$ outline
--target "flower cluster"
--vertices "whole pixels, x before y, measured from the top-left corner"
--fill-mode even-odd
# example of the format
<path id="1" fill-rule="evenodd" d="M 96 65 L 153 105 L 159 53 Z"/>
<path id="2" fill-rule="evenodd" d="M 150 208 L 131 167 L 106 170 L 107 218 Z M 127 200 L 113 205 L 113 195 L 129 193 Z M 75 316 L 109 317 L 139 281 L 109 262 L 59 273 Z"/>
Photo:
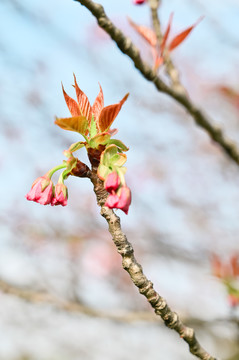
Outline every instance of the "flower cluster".
<path id="1" fill-rule="evenodd" d="M 129 188 L 124 184 L 121 184 L 120 178 L 116 171 L 114 171 L 108 175 L 104 183 L 104 186 L 108 193 L 109 191 L 109 195 L 106 201 L 105 206 L 109 207 L 111 209 L 115 208 L 120 209 L 126 213 L 127 215 L 128 213 L 129 207 L 131 203 L 131 192 Z"/>
<path id="2" fill-rule="evenodd" d="M 73 144 L 68 149 L 63 152 L 68 159 L 64 160 L 62 164 L 52 169 L 45 175 L 35 180 L 30 191 L 26 196 L 27 200 L 34 201 L 44 205 L 48 204 L 65 206 L 67 204 L 68 192 L 64 182 L 69 175 L 83 177 L 88 176 L 89 168 L 77 158 L 73 156 L 73 152 L 85 147 L 92 166 L 92 172 L 97 173 L 98 177 L 107 184 L 109 181 L 112 182 L 112 177 L 117 175 L 117 179 L 112 189 L 106 188 L 110 194 L 105 205 L 111 208 L 117 208 L 123 210 L 127 215 L 131 199 L 131 193 L 129 189 L 125 184 L 124 176 L 126 171 L 124 164 L 127 158 L 124 152 L 128 151 L 127 147 L 124 143 L 117 139 L 111 137 L 117 133 L 117 129 L 109 129 L 121 109 L 129 94 L 126 94 L 119 103 L 104 107 L 104 95 L 101 87 L 92 107 L 86 95 L 79 87 L 74 74 L 74 85 L 77 101 L 72 98 L 67 94 L 62 86 L 63 93 L 66 103 L 71 114 L 70 118 L 56 118 L 55 123 L 64 130 L 68 130 L 76 132 L 83 136 L 85 141 L 80 141 Z M 59 178 L 58 183 L 54 186 L 51 179 L 52 175 L 61 168 L 65 168 Z"/>
<path id="3" fill-rule="evenodd" d="M 231 256 L 229 262 L 222 262 L 222 261 L 219 256 L 215 255 L 213 255 L 212 260 L 212 271 L 213 275 L 220 279 L 225 286 L 228 294 L 228 300 L 231 306 L 235 307 L 239 305 L 239 255 L 235 255 Z"/>
<path id="4" fill-rule="evenodd" d="M 66 167 L 67 165 L 63 164 L 52 169 L 47 173 L 43 176 L 36 179 L 33 183 L 30 191 L 26 195 L 27 200 L 36 202 L 45 205 L 51 204 L 52 206 L 58 205 L 67 206 L 68 192 L 67 188 L 64 183 L 64 180 L 67 176 L 67 171 L 64 171 L 60 176 L 58 182 L 55 187 L 51 179 L 52 175 L 58 170 L 63 167 Z"/>

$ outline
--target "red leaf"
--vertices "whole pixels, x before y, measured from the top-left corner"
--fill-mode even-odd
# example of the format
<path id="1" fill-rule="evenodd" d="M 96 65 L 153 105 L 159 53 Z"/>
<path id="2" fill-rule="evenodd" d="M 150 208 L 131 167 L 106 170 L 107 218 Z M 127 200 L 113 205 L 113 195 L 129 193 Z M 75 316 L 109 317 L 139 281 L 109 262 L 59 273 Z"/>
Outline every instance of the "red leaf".
<path id="1" fill-rule="evenodd" d="M 65 91 L 63 85 L 62 86 L 63 94 L 67 105 L 70 112 L 72 116 L 77 116 L 81 115 L 81 113 L 78 105 L 76 101 L 69 96 L 68 95 Z"/>
<path id="2" fill-rule="evenodd" d="M 94 116 L 94 119 L 97 121 L 102 110 L 104 106 L 104 98 L 102 89 L 100 84 L 99 83 L 100 89 L 100 91 L 96 98 L 94 103 L 92 107 L 92 112 Z"/>
<path id="3" fill-rule="evenodd" d="M 173 13 L 171 13 L 169 19 L 167 27 L 164 35 L 160 46 L 161 54 L 162 55 L 164 51 L 166 43 L 167 40 L 171 29 L 171 26 L 173 18 Z"/>
<path id="4" fill-rule="evenodd" d="M 239 256 L 237 255 L 233 255 L 230 260 L 232 271 L 232 276 L 235 277 L 239 276 Z"/>
<path id="5" fill-rule="evenodd" d="M 85 94 L 79 87 L 76 81 L 75 73 L 74 76 L 75 87 L 77 98 L 78 103 L 80 110 L 80 115 L 81 115 L 87 118 L 89 122 L 91 121 L 92 111 L 90 103 L 87 96 Z"/>
<path id="6" fill-rule="evenodd" d="M 200 17 L 196 23 L 180 33 L 174 37 L 169 46 L 169 51 L 171 51 L 173 50 L 181 44 L 186 38 L 194 28 L 194 27 L 198 25 L 198 24 L 203 18 L 204 17 Z"/>
<path id="7" fill-rule="evenodd" d="M 154 69 L 156 70 L 163 64 L 164 60 L 165 59 L 161 56 L 159 57 L 158 55 L 155 59 L 154 64 Z"/>
<path id="8" fill-rule="evenodd" d="M 164 60 L 163 56 L 159 54 L 156 48 L 152 48 L 151 51 L 152 49 L 152 53 L 154 61 L 154 70 L 156 70 L 163 64 Z"/>
<path id="9" fill-rule="evenodd" d="M 232 88 L 222 85 L 224 86 L 219 86 L 219 91 L 231 101 L 233 105 L 235 105 L 239 110 L 239 92 L 237 92 Z"/>
<path id="10" fill-rule="evenodd" d="M 99 127 L 99 130 L 102 132 L 107 131 L 115 119 L 119 112 L 122 106 L 128 97 L 129 96 L 129 92 L 128 94 L 126 94 L 124 98 L 117 104 L 110 105 L 106 107 L 101 111 L 98 123 Z"/>
<path id="11" fill-rule="evenodd" d="M 151 46 L 155 47 L 157 44 L 157 38 L 155 32 L 151 29 L 145 26 L 135 24 L 129 17 L 128 20 L 131 26 L 147 41 Z"/>

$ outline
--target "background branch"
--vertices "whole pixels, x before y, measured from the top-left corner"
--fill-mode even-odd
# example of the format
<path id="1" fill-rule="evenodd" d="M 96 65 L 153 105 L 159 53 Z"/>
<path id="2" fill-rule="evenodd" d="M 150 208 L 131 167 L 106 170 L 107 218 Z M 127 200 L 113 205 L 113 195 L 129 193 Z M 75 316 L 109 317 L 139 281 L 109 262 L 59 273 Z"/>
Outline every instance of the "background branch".
<path id="1" fill-rule="evenodd" d="M 155 322 L 158 320 L 151 314 L 145 311 L 121 313 L 107 312 L 94 309 L 77 301 L 71 300 L 64 300 L 57 297 L 45 291 L 39 291 L 25 288 L 21 287 L 11 284 L 4 280 L 0 278 L 0 292 L 11 295 L 19 298 L 30 303 L 39 304 L 46 304 L 51 305 L 58 309 L 69 312 L 80 313 L 88 316 L 100 318 L 105 318 L 110 319 L 116 321 L 124 322 L 147 321 L 151 322 Z"/>
<path id="2" fill-rule="evenodd" d="M 0 278 L 0 292 L 4 294 L 13 296 L 29 303 L 36 304 L 50 305 L 56 308 L 66 312 L 78 313 L 92 317 L 109 319 L 115 321 L 129 323 L 140 321 L 154 323 L 158 322 L 158 318 L 147 311 L 136 311 L 108 312 L 94 309 L 91 307 L 81 303 L 81 301 L 60 299 L 60 298 L 46 291 L 35 290 L 13 284 Z M 187 316 L 183 319 L 192 325 L 192 326 L 205 327 L 205 326 L 223 323 L 232 323 L 239 326 L 239 321 L 236 317 L 230 318 L 217 318 L 210 320 L 205 320 L 189 316 Z"/>
<path id="3" fill-rule="evenodd" d="M 230 140 L 225 137 L 220 127 L 214 125 L 204 112 L 195 105 L 186 94 L 183 94 L 166 85 L 158 76 L 156 72 L 147 64 L 142 59 L 138 48 L 134 45 L 130 39 L 123 34 L 121 30 L 116 27 L 107 16 L 102 5 L 97 4 L 90 0 L 73 0 L 80 3 L 84 6 L 95 16 L 100 27 L 106 31 L 114 41 L 122 52 L 132 59 L 135 66 L 147 80 L 153 82 L 158 91 L 162 92 L 170 96 L 184 107 L 187 111 L 194 119 L 197 125 L 204 129 L 212 139 L 220 145 L 229 158 L 239 165 L 239 151 L 236 145 Z"/>
<path id="4" fill-rule="evenodd" d="M 186 90 L 181 83 L 179 73 L 169 55 L 169 53 L 166 48 L 164 51 L 165 55 L 164 56 L 164 63 L 166 71 L 171 81 L 171 86 L 175 91 L 184 95 L 186 95 Z M 161 1 L 157 0 L 150 0 L 148 1 L 151 12 L 151 16 L 154 30 L 157 38 L 158 46 L 160 46 L 163 36 L 161 29 L 161 26 L 160 21 L 158 15 L 158 9 L 160 5 Z"/>

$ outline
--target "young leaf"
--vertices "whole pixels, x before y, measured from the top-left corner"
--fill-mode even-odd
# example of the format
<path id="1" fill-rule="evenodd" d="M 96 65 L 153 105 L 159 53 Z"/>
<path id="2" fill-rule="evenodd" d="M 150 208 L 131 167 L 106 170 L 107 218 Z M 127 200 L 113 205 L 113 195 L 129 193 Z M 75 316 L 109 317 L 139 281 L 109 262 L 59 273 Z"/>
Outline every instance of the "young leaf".
<path id="1" fill-rule="evenodd" d="M 94 137 L 97 133 L 96 123 L 94 117 L 95 116 L 92 116 L 90 128 L 89 134 L 90 138 Z"/>
<path id="2" fill-rule="evenodd" d="M 131 26 L 147 41 L 152 47 L 156 47 L 157 43 L 157 38 L 155 32 L 151 29 L 147 27 L 142 25 L 138 25 L 135 23 L 129 18 L 128 19 L 128 20 Z"/>
<path id="3" fill-rule="evenodd" d="M 119 112 L 122 106 L 127 99 L 129 95 L 129 93 L 125 95 L 125 96 L 118 104 L 110 105 L 106 107 L 101 111 L 98 123 L 99 129 L 102 133 L 103 132 L 107 131 L 115 119 Z"/>
<path id="4" fill-rule="evenodd" d="M 116 147 L 113 143 L 112 145 L 107 146 L 105 150 L 102 152 L 101 156 L 100 163 L 106 165 L 106 166 L 110 166 L 111 164 L 111 158 L 115 155 L 117 154 L 118 150 L 117 145 Z"/>
<path id="5" fill-rule="evenodd" d="M 77 99 L 80 110 L 80 115 L 86 117 L 89 122 L 91 121 L 92 113 L 92 111 L 90 103 L 87 96 L 85 94 L 79 87 L 76 81 L 75 73 L 74 76 L 75 87 Z"/>
<path id="6" fill-rule="evenodd" d="M 79 107 L 76 101 L 69 96 L 65 91 L 63 85 L 62 86 L 63 94 L 68 108 L 72 116 L 80 116 L 81 114 Z"/>
<path id="7" fill-rule="evenodd" d="M 116 167 L 116 169 L 115 169 L 117 172 L 120 178 L 121 184 L 124 185 L 125 185 L 125 180 L 124 176 L 127 170 L 127 168 L 125 167 Z"/>
<path id="8" fill-rule="evenodd" d="M 118 129 L 108 129 L 108 131 L 107 132 L 112 136 L 118 133 Z"/>
<path id="9" fill-rule="evenodd" d="M 119 148 L 124 151 L 128 151 L 129 149 L 124 143 L 119 140 L 115 139 L 110 139 L 108 143 L 109 144 L 113 144 L 117 146 Z"/>
<path id="10" fill-rule="evenodd" d="M 104 181 L 108 175 L 112 172 L 112 168 L 111 170 L 109 167 L 102 164 L 101 163 L 98 167 L 97 172 L 98 177 L 102 180 Z"/>
<path id="11" fill-rule="evenodd" d="M 127 157 L 126 155 L 121 153 L 118 153 L 116 154 L 110 158 L 110 164 L 112 167 L 115 166 L 119 167 L 123 166 L 126 161 L 127 161 Z"/>
<path id="12" fill-rule="evenodd" d="M 171 51 L 173 50 L 181 44 L 191 32 L 198 24 L 203 18 L 204 17 L 200 17 L 197 21 L 197 22 L 180 33 L 179 34 L 175 36 L 169 45 L 169 51 Z"/>
<path id="13" fill-rule="evenodd" d="M 104 145 L 108 144 L 108 142 L 110 139 L 110 134 L 106 133 L 102 134 L 99 134 L 93 137 L 89 142 L 89 147 L 93 148 L 97 148 L 100 145 Z"/>
<path id="14" fill-rule="evenodd" d="M 85 146 L 86 145 L 82 142 L 77 142 L 75 143 L 74 143 L 70 146 L 68 150 L 72 153 L 76 151 Z"/>
<path id="15" fill-rule="evenodd" d="M 100 89 L 100 91 L 96 98 L 94 103 L 92 107 L 92 112 L 96 121 L 96 123 L 98 119 L 101 112 L 104 107 L 104 98 L 102 89 L 100 84 L 99 83 Z"/>
<path id="16" fill-rule="evenodd" d="M 62 129 L 67 130 L 78 132 L 83 135 L 85 135 L 87 130 L 88 124 L 88 120 L 83 116 L 74 116 L 76 117 L 66 118 L 56 118 L 55 123 L 57 125 L 62 128 Z"/>
<path id="17" fill-rule="evenodd" d="M 167 27 L 161 43 L 160 45 L 160 49 L 161 55 L 163 54 L 165 47 L 170 31 L 173 18 L 173 13 L 171 13 L 169 19 Z"/>
<path id="18" fill-rule="evenodd" d="M 154 65 L 154 69 L 156 70 L 163 64 L 164 60 L 165 59 L 161 56 L 156 56 L 155 58 Z"/>

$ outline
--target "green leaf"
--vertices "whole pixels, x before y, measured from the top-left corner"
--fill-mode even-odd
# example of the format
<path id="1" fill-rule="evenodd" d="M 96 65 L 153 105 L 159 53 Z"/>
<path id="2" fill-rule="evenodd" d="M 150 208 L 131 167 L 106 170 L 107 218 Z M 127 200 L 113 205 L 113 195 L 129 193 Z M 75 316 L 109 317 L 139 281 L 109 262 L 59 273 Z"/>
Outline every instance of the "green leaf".
<path id="1" fill-rule="evenodd" d="M 92 138 L 97 134 L 97 130 L 96 123 L 94 119 L 94 116 L 92 116 L 90 127 L 90 132 L 89 130 L 90 136 L 90 138 Z"/>
<path id="2" fill-rule="evenodd" d="M 119 148 L 124 151 L 128 151 L 129 149 L 124 143 L 119 140 L 115 139 L 110 139 L 108 143 L 109 144 L 114 144 Z"/>
<path id="3" fill-rule="evenodd" d="M 110 164 L 111 166 L 115 166 L 119 167 L 123 166 L 127 159 L 127 156 L 126 155 L 121 153 L 118 153 L 114 155 L 110 158 Z"/>
<path id="4" fill-rule="evenodd" d="M 71 152 L 74 152 L 85 146 L 85 143 L 83 142 L 77 142 L 75 143 L 74 143 L 70 146 L 68 150 Z"/>
<path id="5" fill-rule="evenodd" d="M 106 145 L 110 139 L 111 135 L 107 133 L 103 133 L 101 134 L 95 135 L 89 142 L 89 147 L 93 148 L 97 148 L 100 145 Z"/>
<path id="6" fill-rule="evenodd" d="M 124 176 L 127 170 L 127 168 L 125 167 L 115 167 L 115 169 L 117 172 L 120 178 L 120 180 L 122 185 L 125 185 L 125 180 Z"/>
<path id="7" fill-rule="evenodd" d="M 105 180 L 108 175 L 112 172 L 112 171 L 113 170 L 108 167 L 102 164 L 101 163 L 98 167 L 97 172 L 98 177 L 102 180 Z"/>
<path id="8" fill-rule="evenodd" d="M 101 163 L 107 166 L 110 166 L 111 164 L 111 158 L 115 155 L 117 154 L 118 150 L 117 146 L 113 144 L 108 146 L 107 147 L 103 152 L 101 155 Z"/>

